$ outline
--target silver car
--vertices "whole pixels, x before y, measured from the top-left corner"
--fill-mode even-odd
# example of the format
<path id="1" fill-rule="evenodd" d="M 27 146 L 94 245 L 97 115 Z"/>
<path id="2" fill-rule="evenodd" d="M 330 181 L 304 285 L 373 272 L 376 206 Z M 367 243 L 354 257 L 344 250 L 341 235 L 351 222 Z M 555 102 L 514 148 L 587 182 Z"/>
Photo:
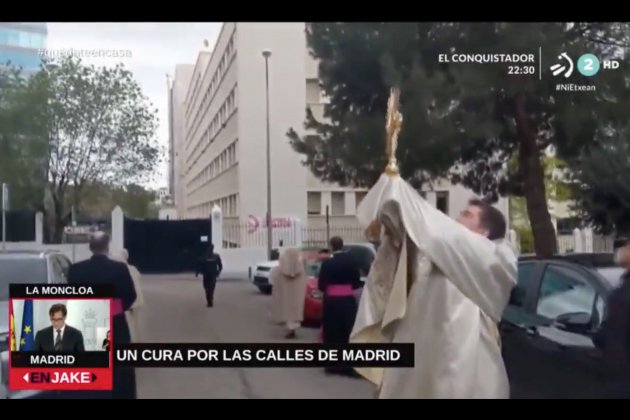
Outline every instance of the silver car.
<path id="1" fill-rule="evenodd" d="M 40 391 L 8 391 L 9 330 L 9 311 L 8 304 L 10 283 L 67 283 L 67 278 L 70 261 L 63 253 L 55 251 L 35 252 L 23 251 L 17 252 L 0 252 L 0 399 L 47 398 L 51 393 Z"/>

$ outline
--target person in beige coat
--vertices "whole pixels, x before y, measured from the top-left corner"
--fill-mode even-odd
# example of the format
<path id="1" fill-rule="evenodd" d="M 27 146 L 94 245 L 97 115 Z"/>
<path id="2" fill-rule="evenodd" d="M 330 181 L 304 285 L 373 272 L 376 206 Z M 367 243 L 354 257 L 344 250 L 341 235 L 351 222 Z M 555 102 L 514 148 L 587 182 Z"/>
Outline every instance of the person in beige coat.
<path id="1" fill-rule="evenodd" d="M 287 332 L 284 338 L 295 338 L 297 329 L 301 324 L 303 317 L 307 278 L 303 261 L 299 249 L 289 248 L 282 253 L 279 259 L 279 265 L 271 271 L 270 276 L 273 285 L 272 300 L 272 316 L 275 322 L 282 323 L 286 325 Z"/>
<path id="2" fill-rule="evenodd" d="M 132 343 L 142 341 L 141 336 L 141 328 L 140 317 L 144 303 L 143 295 L 141 285 L 141 274 L 135 266 L 128 264 L 128 251 L 124 249 L 114 256 L 115 259 L 126 264 L 128 268 L 134 284 L 137 297 L 130 309 L 125 313 L 130 331 Z"/>

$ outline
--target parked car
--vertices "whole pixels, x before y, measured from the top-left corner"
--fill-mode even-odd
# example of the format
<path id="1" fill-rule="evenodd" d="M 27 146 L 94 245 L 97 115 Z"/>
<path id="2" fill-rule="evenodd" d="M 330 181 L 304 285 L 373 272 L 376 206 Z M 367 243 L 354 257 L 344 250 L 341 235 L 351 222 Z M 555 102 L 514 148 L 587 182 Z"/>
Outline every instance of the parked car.
<path id="1" fill-rule="evenodd" d="M 323 293 L 318 288 L 318 277 L 321 265 L 324 259 L 329 258 L 329 256 L 321 255 L 305 260 L 306 267 L 306 271 L 308 278 L 304 306 L 304 325 L 317 325 L 321 322 L 322 314 L 322 305 Z"/>
<path id="2" fill-rule="evenodd" d="M 0 252 L 0 399 L 52 398 L 59 394 L 55 392 L 33 391 L 8 391 L 9 351 L 9 283 L 47 283 L 51 284 L 66 283 L 70 261 L 64 254 L 55 251 L 37 252 L 19 251 L 21 252 Z"/>
<path id="3" fill-rule="evenodd" d="M 595 337 L 607 312 L 607 299 L 611 291 L 618 287 L 623 270 L 613 264 L 612 254 L 575 254 L 549 259 L 519 258 L 518 283 L 514 289 L 500 325 L 502 351 L 510 381 L 512 398 L 605 398 L 615 395 L 615 384 L 608 364 L 604 361 L 602 350 L 595 343 Z"/>
<path id="4" fill-rule="evenodd" d="M 252 281 L 254 285 L 258 288 L 261 293 L 266 294 L 271 294 L 272 290 L 272 281 L 270 278 L 270 274 L 271 270 L 279 264 L 279 260 L 273 260 L 262 262 L 257 264 L 254 269 L 252 275 Z"/>
<path id="5" fill-rule="evenodd" d="M 309 277 L 305 299 L 304 312 L 304 324 L 309 325 L 317 325 L 321 323 L 322 315 L 323 292 L 318 289 L 318 277 L 323 259 L 321 258 L 307 262 L 307 271 Z M 364 282 L 367 277 L 371 266 L 376 254 L 376 247 L 370 243 L 359 243 L 357 244 L 350 244 L 345 246 L 344 250 L 354 256 L 361 273 L 361 278 Z M 360 290 L 356 295 L 360 297 Z"/>
<path id="6" fill-rule="evenodd" d="M 254 286 L 258 288 L 261 293 L 266 294 L 271 294 L 273 286 L 272 281 L 269 276 L 272 269 L 277 266 L 278 266 L 279 262 L 277 259 L 261 262 L 257 264 L 249 269 L 249 276 Z M 305 247 L 301 249 L 304 256 L 308 259 L 310 259 L 309 255 L 317 255 L 319 248 L 309 247 Z"/>

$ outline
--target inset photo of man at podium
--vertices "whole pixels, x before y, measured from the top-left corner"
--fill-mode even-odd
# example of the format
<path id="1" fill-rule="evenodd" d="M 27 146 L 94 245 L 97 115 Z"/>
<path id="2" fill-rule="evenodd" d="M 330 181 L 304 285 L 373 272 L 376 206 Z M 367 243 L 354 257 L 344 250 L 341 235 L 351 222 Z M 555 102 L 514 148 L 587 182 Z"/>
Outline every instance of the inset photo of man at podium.
<path id="1" fill-rule="evenodd" d="M 38 331 L 35 337 L 35 351 L 40 352 L 67 352 L 76 353 L 85 351 L 84 339 L 82 332 L 78 329 L 70 325 L 66 324 L 66 318 L 68 313 L 66 305 L 62 303 L 57 303 L 50 306 L 49 313 L 51 326 L 42 329 Z"/>

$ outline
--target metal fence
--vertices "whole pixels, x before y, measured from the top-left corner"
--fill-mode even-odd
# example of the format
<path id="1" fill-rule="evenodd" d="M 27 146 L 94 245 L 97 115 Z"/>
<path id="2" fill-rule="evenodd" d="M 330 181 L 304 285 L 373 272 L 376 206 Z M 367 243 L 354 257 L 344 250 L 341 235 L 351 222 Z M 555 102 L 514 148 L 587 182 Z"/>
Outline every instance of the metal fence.
<path id="1" fill-rule="evenodd" d="M 592 246 L 592 250 L 588 250 L 585 252 L 602 253 L 611 253 L 614 249 L 614 236 L 593 235 Z M 557 235 L 558 251 L 561 254 L 576 252 L 577 247 L 575 237 L 572 235 Z M 588 249 L 584 243 L 581 246 L 582 249 Z"/>
<path id="2" fill-rule="evenodd" d="M 35 212 L 27 210 L 11 210 L 6 212 L 6 233 L 5 238 L 7 242 L 31 242 L 36 240 L 36 225 Z M 2 238 L 2 225 L 0 222 L 0 238 Z"/>
<path id="3" fill-rule="evenodd" d="M 274 227 L 272 231 L 272 247 L 281 247 L 294 246 L 301 243 L 304 247 L 323 248 L 327 247 L 330 237 L 339 236 L 347 243 L 364 242 L 365 240 L 364 230 L 359 227 L 306 227 L 293 225 L 288 227 Z M 223 248 L 254 248 L 267 246 L 267 231 L 266 227 L 255 228 L 247 224 L 237 224 L 225 223 L 223 226 Z"/>
<path id="4" fill-rule="evenodd" d="M 111 236 L 111 218 L 104 219 L 89 219 L 77 221 L 77 226 L 73 227 L 71 223 L 68 223 L 64 228 L 62 239 L 62 243 L 88 243 L 91 234 L 97 231 L 101 231 L 106 233 Z"/>
<path id="5" fill-rule="evenodd" d="M 345 243 L 349 243 L 366 242 L 365 230 L 357 226 L 347 227 L 332 226 L 328 228 L 324 227 L 303 227 L 303 242 L 305 246 L 316 248 L 328 248 L 328 243 L 330 238 L 337 236 L 341 237 Z"/>

